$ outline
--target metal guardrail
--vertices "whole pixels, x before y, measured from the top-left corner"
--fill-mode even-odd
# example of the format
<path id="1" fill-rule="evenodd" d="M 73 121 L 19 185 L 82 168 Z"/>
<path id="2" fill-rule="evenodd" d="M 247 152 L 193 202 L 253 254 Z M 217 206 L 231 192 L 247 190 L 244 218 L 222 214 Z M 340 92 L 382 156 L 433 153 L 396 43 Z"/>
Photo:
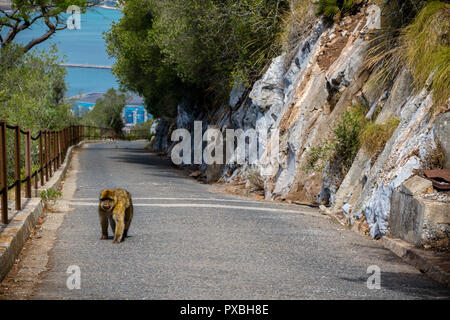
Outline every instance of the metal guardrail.
<path id="1" fill-rule="evenodd" d="M 8 191 L 15 188 L 15 210 L 21 210 L 22 202 L 22 197 L 27 198 L 31 198 L 32 188 L 39 189 L 39 180 L 42 187 L 53 176 L 53 172 L 57 170 L 62 164 L 66 155 L 68 148 L 86 139 L 117 139 L 117 134 L 111 129 L 77 125 L 73 125 L 60 130 L 40 130 L 33 138 L 31 130 L 23 130 L 17 125 L 8 125 L 5 120 L 0 120 L 0 190 L 1 220 L 3 224 L 8 224 Z M 8 164 L 8 130 L 14 131 L 14 155 L 10 156 L 14 158 L 14 183 L 8 183 Z M 33 171 L 32 164 L 33 156 L 39 163 L 38 168 Z M 21 137 L 24 136 L 24 158 L 22 161 L 22 148 Z M 33 141 L 37 141 L 36 152 L 32 154 L 32 145 Z M 22 163 L 24 163 L 24 171 L 23 178 L 21 177 L 22 169 Z M 22 195 L 22 184 L 25 184 L 24 191 L 24 195 Z"/>

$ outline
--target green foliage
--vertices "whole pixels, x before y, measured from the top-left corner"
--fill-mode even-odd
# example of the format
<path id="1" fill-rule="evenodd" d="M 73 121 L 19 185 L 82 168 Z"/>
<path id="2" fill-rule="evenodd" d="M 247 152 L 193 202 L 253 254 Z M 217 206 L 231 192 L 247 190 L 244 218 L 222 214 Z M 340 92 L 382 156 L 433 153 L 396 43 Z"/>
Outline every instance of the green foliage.
<path id="1" fill-rule="evenodd" d="M 334 160 L 340 161 L 346 169 L 349 169 L 359 149 L 360 145 L 359 136 L 363 129 L 367 125 L 368 121 L 365 117 L 365 107 L 361 106 L 354 106 L 349 110 L 344 112 L 334 131 L 334 150 L 333 156 Z"/>
<path id="2" fill-rule="evenodd" d="M 24 128 L 35 131 L 42 128 L 53 129 L 59 129 L 69 124 L 73 121 L 70 111 L 70 106 L 64 102 L 64 95 L 66 90 L 65 79 L 66 72 L 65 68 L 59 66 L 60 61 L 54 47 L 47 52 L 37 50 L 24 54 L 21 46 L 12 44 L 0 49 L 0 118 L 4 119 L 11 124 L 17 124 Z"/>
<path id="3" fill-rule="evenodd" d="M 166 116 L 172 117 L 176 115 L 176 107 L 185 92 L 189 92 L 188 87 L 182 84 L 172 65 L 163 62 L 164 57 L 158 44 L 151 33 L 157 9 L 155 2 L 148 0 L 135 1 L 125 1 L 123 11 L 123 16 L 118 23 L 113 23 L 109 32 L 105 34 L 108 54 L 116 59 L 113 71 L 123 87 L 139 94 L 144 97 L 150 113 L 155 117 Z"/>
<path id="4" fill-rule="evenodd" d="M 326 142 L 323 142 L 317 146 L 312 146 L 309 150 L 306 159 L 307 162 L 304 168 L 307 172 L 313 170 L 319 172 L 324 169 L 325 165 L 328 160 L 333 149 L 332 145 Z"/>
<path id="5" fill-rule="evenodd" d="M 307 165 L 303 168 L 307 171 L 313 170 L 318 171 L 322 171 L 327 161 L 331 161 L 340 163 L 344 170 L 348 170 L 351 166 L 356 156 L 360 146 L 359 136 L 369 122 L 365 117 L 366 110 L 364 106 L 352 106 L 351 108 L 343 113 L 340 118 L 329 142 L 324 142 L 317 146 L 311 147 L 306 157 Z"/>
<path id="6" fill-rule="evenodd" d="M 62 198 L 62 192 L 52 189 L 49 189 L 45 190 L 40 193 L 40 197 L 44 203 L 45 208 L 48 210 L 52 211 L 58 199 Z"/>
<path id="7" fill-rule="evenodd" d="M 339 13 L 342 15 L 351 10 L 355 5 L 353 0 L 320 0 L 314 3 L 317 7 L 317 14 L 322 14 L 327 17 L 327 18 L 332 19 Z"/>
<path id="8" fill-rule="evenodd" d="M 44 201 L 54 201 L 62 197 L 62 192 L 52 189 L 49 189 L 42 191 L 40 194 L 41 199 Z"/>
<path id="9" fill-rule="evenodd" d="M 391 137 L 393 133 L 398 126 L 400 122 L 400 120 L 394 116 L 392 116 L 387 119 L 381 123 L 369 123 L 361 133 L 359 137 L 362 147 L 366 150 L 372 155 L 376 154 L 376 152 L 380 150 L 384 147 L 386 143 Z"/>
<path id="10" fill-rule="evenodd" d="M 103 98 L 97 99 L 94 109 L 89 112 L 81 119 L 81 123 L 85 125 L 90 126 L 113 129 L 119 136 L 122 132 L 123 125 L 122 116 L 122 111 L 126 104 L 126 95 L 118 93 L 115 89 L 111 88 L 106 93 Z"/>
<path id="11" fill-rule="evenodd" d="M 150 140 L 154 135 L 154 133 L 150 133 L 150 130 L 152 126 L 154 121 L 153 119 L 150 119 L 145 122 L 136 124 L 136 125 L 131 128 L 130 133 L 130 134 L 126 136 L 126 138 L 131 140 L 142 139 L 146 139 Z"/>
<path id="12" fill-rule="evenodd" d="M 281 28 L 281 12 L 287 8 L 289 0 L 270 1 L 266 0 L 175 0 L 171 1 L 155 0 L 130 0 L 124 2 L 124 17 L 105 35 L 109 54 L 118 60 L 113 71 L 124 87 L 140 94 L 144 97 L 150 113 L 157 117 L 164 116 L 173 117 L 176 113 L 176 107 L 182 97 L 194 102 L 200 107 L 209 107 L 219 105 L 227 101 L 232 84 L 236 81 L 249 85 L 259 76 L 265 65 L 281 50 L 274 41 Z"/>

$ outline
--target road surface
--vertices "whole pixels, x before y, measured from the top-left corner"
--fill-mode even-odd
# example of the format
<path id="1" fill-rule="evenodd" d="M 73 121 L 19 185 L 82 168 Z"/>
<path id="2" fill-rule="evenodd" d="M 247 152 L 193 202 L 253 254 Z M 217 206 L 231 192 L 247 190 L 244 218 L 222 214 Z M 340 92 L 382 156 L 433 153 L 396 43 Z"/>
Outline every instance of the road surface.
<path id="1" fill-rule="evenodd" d="M 315 209 L 291 205 L 253 201 L 230 195 L 214 193 L 212 186 L 198 183 L 172 166 L 170 162 L 143 150 L 144 142 L 115 142 L 89 145 L 76 156 L 79 164 L 74 195 L 70 201 L 73 211 L 65 217 L 50 255 L 49 270 L 42 275 L 42 282 L 35 291 L 34 299 L 369 299 L 404 299 L 449 298 L 449 291 L 406 264 L 379 243 L 363 237 L 321 217 Z M 136 207 L 128 238 L 120 244 L 99 240 L 101 235 L 97 212 L 97 198 L 101 189 L 116 187 L 127 188 L 131 193 Z M 79 266 L 81 273 L 81 289 L 69 290 L 66 285 L 68 266 Z M 367 289 L 367 268 L 374 265 L 381 269 L 381 289 Z"/>

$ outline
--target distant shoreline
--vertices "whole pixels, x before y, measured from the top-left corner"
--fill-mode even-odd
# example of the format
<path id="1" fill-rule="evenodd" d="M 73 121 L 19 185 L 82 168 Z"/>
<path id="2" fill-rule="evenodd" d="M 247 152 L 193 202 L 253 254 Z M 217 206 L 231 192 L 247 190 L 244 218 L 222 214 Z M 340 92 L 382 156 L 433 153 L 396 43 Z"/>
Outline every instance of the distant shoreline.
<path id="1" fill-rule="evenodd" d="M 83 68 L 98 69 L 112 69 L 112 66 L 101 65 L 97 65 L 79 64 L 62 63 L 58 64 L 63 67 Z"/>
<path id="2" fill-rule="evenodd" d="M 11 7 L 10 2 L 4 1 L 0 1 L 0 9 L 7 11 L 10 11 L 11 9 Z M 117 7 L 113 7 L 105 5 L 98 5 L 94 7 L 96 7 L 109 10 L 113 10 L 122 11 L 122 8 Z"/>
<path id="3" fill-rule="evenodd" d="M 113 7 L 104 5 L 98 5 L 97 7 L 110 10 L 115 10 L 122 11 L 122 9 L 117 7 Z"/>

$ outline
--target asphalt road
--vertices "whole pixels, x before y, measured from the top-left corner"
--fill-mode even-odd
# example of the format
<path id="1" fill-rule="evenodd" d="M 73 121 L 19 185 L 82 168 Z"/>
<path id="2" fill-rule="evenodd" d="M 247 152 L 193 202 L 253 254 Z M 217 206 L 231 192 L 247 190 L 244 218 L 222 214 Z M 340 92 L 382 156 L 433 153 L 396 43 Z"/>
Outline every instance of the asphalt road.
<path id="1" fill-rule="evenodd" d="M 80 164 L 75 195 L 72 201 L 73 211 L 67 215 L 59 230 L 54 249 L 50 253 L 50 269 L 44 275 L 34 297 L 38 299 L 368 299 L 404 299 L 449 298 L 449 291 L 406 264 L 379 243 L 347 230 L 318 215 L 316 210 L 299 206 L 257 202 L 214 192 L 211 186 L 198 183 L 172 166 L 170 162 L 143 150 L 145 144 L 140 142 L 120 142 L 90 145 L 77 155 Z M 128 238 L 120 244 L 99 240 L 101 234 L 96 205 L 100 189 L 115 187 L 126 188 L 132 193 L 135 211 Z M 81 273 L 81 290 L 69 290 L 66 285 L 67 268 L 72 265 L 79 265 Z M 368 289 L 366 283 L 369 276 L 366 268 L 375 264 L 381 269 L 381 289 Z"/>

